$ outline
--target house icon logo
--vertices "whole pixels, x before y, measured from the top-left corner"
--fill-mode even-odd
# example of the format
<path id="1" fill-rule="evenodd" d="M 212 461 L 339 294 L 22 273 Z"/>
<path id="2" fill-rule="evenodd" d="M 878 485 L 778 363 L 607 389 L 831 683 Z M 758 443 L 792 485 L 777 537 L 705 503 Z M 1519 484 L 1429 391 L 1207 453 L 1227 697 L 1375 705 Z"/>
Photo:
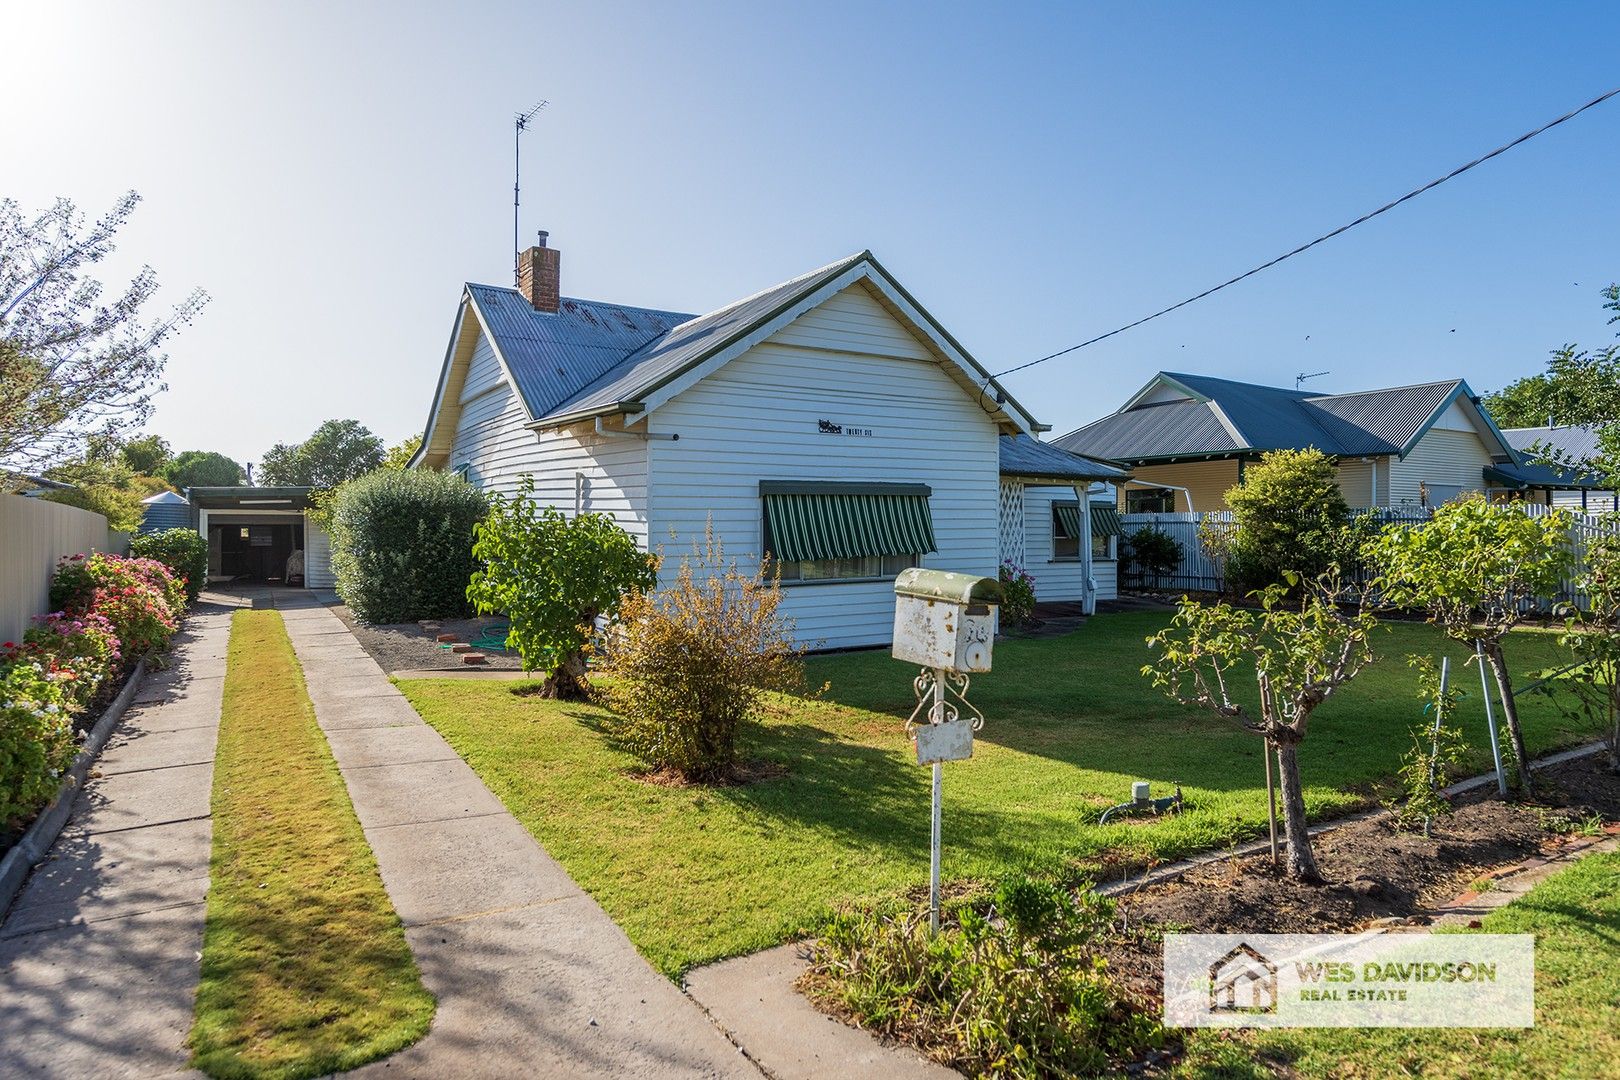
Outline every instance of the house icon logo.
<path id="1" fill-rule="evenodd" d="M 1213 1012 L 1274 1013 L 1278 1005 L 1278 969 L 1267 957 L 1246 943 L 1241 943 L 1209 967 L 1210 986 L 1209 1009 Z"/>

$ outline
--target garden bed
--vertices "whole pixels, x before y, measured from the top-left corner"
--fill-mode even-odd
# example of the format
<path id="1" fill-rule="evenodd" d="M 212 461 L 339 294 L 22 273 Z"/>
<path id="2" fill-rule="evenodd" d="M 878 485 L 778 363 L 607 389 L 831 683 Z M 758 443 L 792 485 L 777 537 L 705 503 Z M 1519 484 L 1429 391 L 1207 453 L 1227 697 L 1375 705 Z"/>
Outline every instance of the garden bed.
<path id="1" fill-rule="evenodd" d="M 1595 815 L 1608 822 L 1620 820 L 1620 778 L 1607 771 L 1607 756 L 1596 753 L 1536 772 L 1539 800 L 1531 804 L 1503 802 L 1488 788 L 1460 796 L 1455 813 L 1435 823 L 1429 841 L 1418 833 L 1396 829 L 1387 815 L 1339 827 L 1314 838 L 1314 850 L 1327 885 L 1309 886 L 1287 879 L 1272 869 L 1268 853 L 1209 863 L 1171 880 L 1153 882 L 1118 898 L 1118 912 L 1125 926 L 1196 933 L 1326 933 L 1353 932 L 1391 923 L 1427 925 L 1436 906 L 1454 897 L 1489 871 L 1563 845 Z M 1157 1010 L 1161 983 L 1162 954 L 1156 934 L 1124 938 L 1110 954 L 1110 966 L 1133 995 Z"/>
<path id="2" fill-rule="evenodd" d="M 330 608 L 351 631 L 364 650 L 388 673 L 407 670 L 461 670 L 466 667 L 460 655 L 440 646 L 436 639 L 436 633 L 454 633 L 459 641 L 472 641 L 491 625 L 505 621 L 495 617 L 440 620 L 438 631 L 430 632 L 417 623 L 369 624 L 358 621 L 347 606 L 340 605 Z M 521 659 L 515 651 L 480 650 L 487 658 L 484 668 L 516 670 L 521 668 Z"/>

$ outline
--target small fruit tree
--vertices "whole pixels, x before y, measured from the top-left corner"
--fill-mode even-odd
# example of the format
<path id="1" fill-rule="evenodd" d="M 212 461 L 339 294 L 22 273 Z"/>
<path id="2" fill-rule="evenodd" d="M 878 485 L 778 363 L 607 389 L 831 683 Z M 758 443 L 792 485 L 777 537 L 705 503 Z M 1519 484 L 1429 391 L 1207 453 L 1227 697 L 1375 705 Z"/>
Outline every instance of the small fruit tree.
<path id="1" fill-rule="evenodd" d="M 1285 820 L 1287 844 L 1286 866 L 1289 876 L 1308 883 L 1321 880 L 1309 837 L 1297 753 L 1314 710 L 1374 659 L 1369 639 L 1378 622 L 1365 608 L 1345 613 L 1334 601 L 1340 587 L 1335 574 L 1303 583 L 1296 577 L 1251 594 L 1257 608 L 1238 608 L 1224 602 L 1208 604 L 1183 598 L 1170 625 L 1147 640 L 1159 657 L 1141 671 L 1175 700 L 1205 708 L 1265 739 L 1267 751 L 1276 755 Z M 1251 669 L 1258 685 L 1258 710 L 1238 700 L 1233 680 L 1242 680 Z M 1303 584 L 1297 606 L 1287 599 L 1288 589 Z"/>
<path id="2" fill-rule="evenodd" d="M 585 655 L 597 618 L 615 619 L 625 594 L 652 589 L 656 583 L 657 558 L 638 549 L 635 540 L 608 515 L 586 513 L 567 518 L 553 506 L 541 506 L 532 497 L 533 479 L 526 477 L 519 493 L 512 498 L 495 497 L 488 517 L 475 526 L 474 557 L 484 565 L 473 574 L 466 594 L 480 614 L 500 613 L 510 620 L 509 642 L 521 654 L 524 670 L 547 673 L 541 696 L 580 701 L 589 695 Z"/>
<path id="3" fill-rule="evenodd" d="M 1590 541 L 1586 547 L 1583 572 L 1576 579 L 1576 590 L 1585 596 L 1586 612 L 1570 614 L 1560 642 L 1572 650 L 1577 666 L 1557 681 L 1574 692 L 1581 712 L 1599 722 L 1607 737 L 1610 769 L 1620 774 L 1620 516 L 1608 518 L 1611 530 Z"/>
<path id="4" fill-rule="evenodd" d="M 1452 639 L 1471 646 L 1477 642 L 1494 673 L 1523 792 L 1533 791 L 1524 739 L 1502 640 L 1541 601 L 1552 601 L 1571 560 L 1567 537 L 1568 517 L 1560 511 L 1533 517 L 1517 506 L 1488 502 L 1481 494 L 1443 504 L 1426 523 L 1392 525 L 1366 544 L 1365 558 L 1379 576 L 1372 586 L 1390 606 L 1428 610 L 1430 619 Z"/>

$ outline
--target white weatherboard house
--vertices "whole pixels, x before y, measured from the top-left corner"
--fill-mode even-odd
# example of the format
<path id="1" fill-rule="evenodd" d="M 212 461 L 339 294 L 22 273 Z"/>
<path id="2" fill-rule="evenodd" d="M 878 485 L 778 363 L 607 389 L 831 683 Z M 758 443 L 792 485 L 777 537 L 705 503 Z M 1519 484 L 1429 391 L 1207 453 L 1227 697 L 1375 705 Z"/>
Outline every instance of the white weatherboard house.
<path id="1" fill-rule="evenodd" d="M 537 498 L 568 513 L 607 512 L 640 541 L 666 553 L 665 579 L 710 523 L 729 556 L 751 569 L 765 554 L 777 559 L 800 640 L 820 649 L 886 644 L 892 636 L 895 574 L 911 564 L 993 576 L 1003 555 L 1001 435 L 1028 437 L 1043 429 L 871 255 L 864 251 L 700 316 L 560 296 L 560 254 L 541 241 L 520 256 L 520 287 L 465 286 L 421 447 L 412 466 L 461 471 L 479 488 L 510 494 L 530 475 Z"/>

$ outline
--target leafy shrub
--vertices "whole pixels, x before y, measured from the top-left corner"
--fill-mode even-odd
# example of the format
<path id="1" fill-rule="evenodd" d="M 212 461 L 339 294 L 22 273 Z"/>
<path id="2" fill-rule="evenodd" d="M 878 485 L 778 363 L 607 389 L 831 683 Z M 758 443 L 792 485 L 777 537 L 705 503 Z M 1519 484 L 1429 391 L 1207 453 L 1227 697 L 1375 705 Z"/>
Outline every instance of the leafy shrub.
<path id="1" fill-rule="evenodd" d="M 1179 568 L 1182 556 L 1181 545 L 1167 533 L 1150 525 L 1144 525 L 1126 537 L 1122 557 L 1129 570 L 1145 579 L 1151 579 L 1155 582 Z"/>
<path id="2" fill-rule="evenodd" d="M 1035 581 L 1024 569 L 1010 562 L 1003 562 L 999 569 L 999 579 L 1003 587 L 1003 598 L 998 612 L 1001 623 L 1008 628 L 1021 627 L 1031 620 L 1036 602 Z"/>
<path id="3" fill-rule="evenodd" d="M 1288 573 L 1309 581 L 1340 565 L 1340 557 L 1353 554 L 1343 533 L 1350 516 L 1333 461 L 1317 449 L 1270 451 L 1245 472 L 1244 483 L 1227 491 L 1225 498 L 1233 512 L 1232 529 L 1227 542 L 1225 569 L 1229 581 L 1240 595 L 1285 581 Z"/>
<path id="4" fill-rule="evenodd" d="M 72 762 L 77 747 L 61 687 L 40 662 L 22 655 L 0 662 L 0 827 L 16 824 L 47 803 L 57 791 L 61 775 Z"/>
<path id="5" fill-rule="evenodd" d="M 709 529 L 701 546 L 680 564 L 674 585 L 655 594 L 641 589 L 624 597 L 619 620 L 602 637 L 605 668 L 615 677 L 605 692 L 619 741 L 652 767 L 672 770 L 688 781 L 724 780 L 736 763 L 738 734 L 745 724 L 758 718 L 761 695 L 767 691 L 792 692 L 803 688 L 802 647 L 794 644 L 792 623 L 776 614 L 783 598 L 777 578 L 766 578 L 763 565 L 751 575 L 742 573 L 734 560 L 727 562 L 720 543 Z"/>
<path id="6" fill-rule="evenodd" d="M 853 1016 L 865 1028 L 908 1042 L 970 1075 L 1041 1077 L 1097 1073 L 1163 1042 L 1157 1022 L 1128 1001 L 1108 979 L 1102 952 L 1113 919 L 1113 902 L 1088 891 L 1079 894 L 1023 877 L 1002 884 L 987 911 L 966 906 L 942 921 L 940 933 L 930 936 L 927 911 L 893 915 L 866 909 L 847 910 L 832 917 L 814 945 L 804 989 L 823 1003 Z"/>
<path id="7" fill-rule="evenodd" d="M 120 642 L 110 621 L 98 614 L 69 615 L 61 611 L 35 618 L 35 624 L 26 631 L 22 645 L 16 654 L 37 661 L 59 685 L 68 704 L 81 709 L 93 702 L 111 674 L 116 671 L 121 660 Z"/>
<path id="8" fill-rule="evenodd" d="M 195 602 L 207 580 L 208 570 L 208 547 L 206 539 L 193 529 L 174 528 L 157 533 L 138 535 L 131 539 L 130 547 L 132 556 L 157 560 L 169 568 L 171 575 L 182 582 L 187 600 Z"/>
<path id="9" fill-rule="evenodd" d="M 525 476 L 521 491 L 511 499 L 495 496 L 489 516 L 474 528 L 473 556 L 483 564 L 473 575 L 465 593 L 480 614 L 502 613 L 511 621 L 508 643 L 519 651 L 525 671 L 541 670 L 547 674 L 542 696 L 577 700 L 588 696 L 585 653 L 598 618 L 615 619 L 626 593 L 650 590 L 656 584 L 657 558 L 638 549 L 635 539 L 606 515 L 584 513 L 568 518 L 551 506 L 541 506 L 532 498 L 533 478 Z"/>
<path id="10" fill-rule="evenodd" d="M 61 561 L 50 590 L 53 605 L 72 615 L 96 614 L 110 622 L 126 661 L 161 652 L 177 628 L 185 603 L 184 586 L 157 560 L 97 553 L 89 556 L 76 555 Z"/>
<path id="11" fill-rule="evenodd" d="M 385 470 L 360 477 L 338 488 L 327 504 L 337 591 L 358 618 L 371 623 L 396 623 L 428 618 L 457 618 L 468 613 L 468 585 L 477 566 L 473 553 L 474 528 L 490 511 L 487 497 L 456 474 L 422 470 Z"/>

